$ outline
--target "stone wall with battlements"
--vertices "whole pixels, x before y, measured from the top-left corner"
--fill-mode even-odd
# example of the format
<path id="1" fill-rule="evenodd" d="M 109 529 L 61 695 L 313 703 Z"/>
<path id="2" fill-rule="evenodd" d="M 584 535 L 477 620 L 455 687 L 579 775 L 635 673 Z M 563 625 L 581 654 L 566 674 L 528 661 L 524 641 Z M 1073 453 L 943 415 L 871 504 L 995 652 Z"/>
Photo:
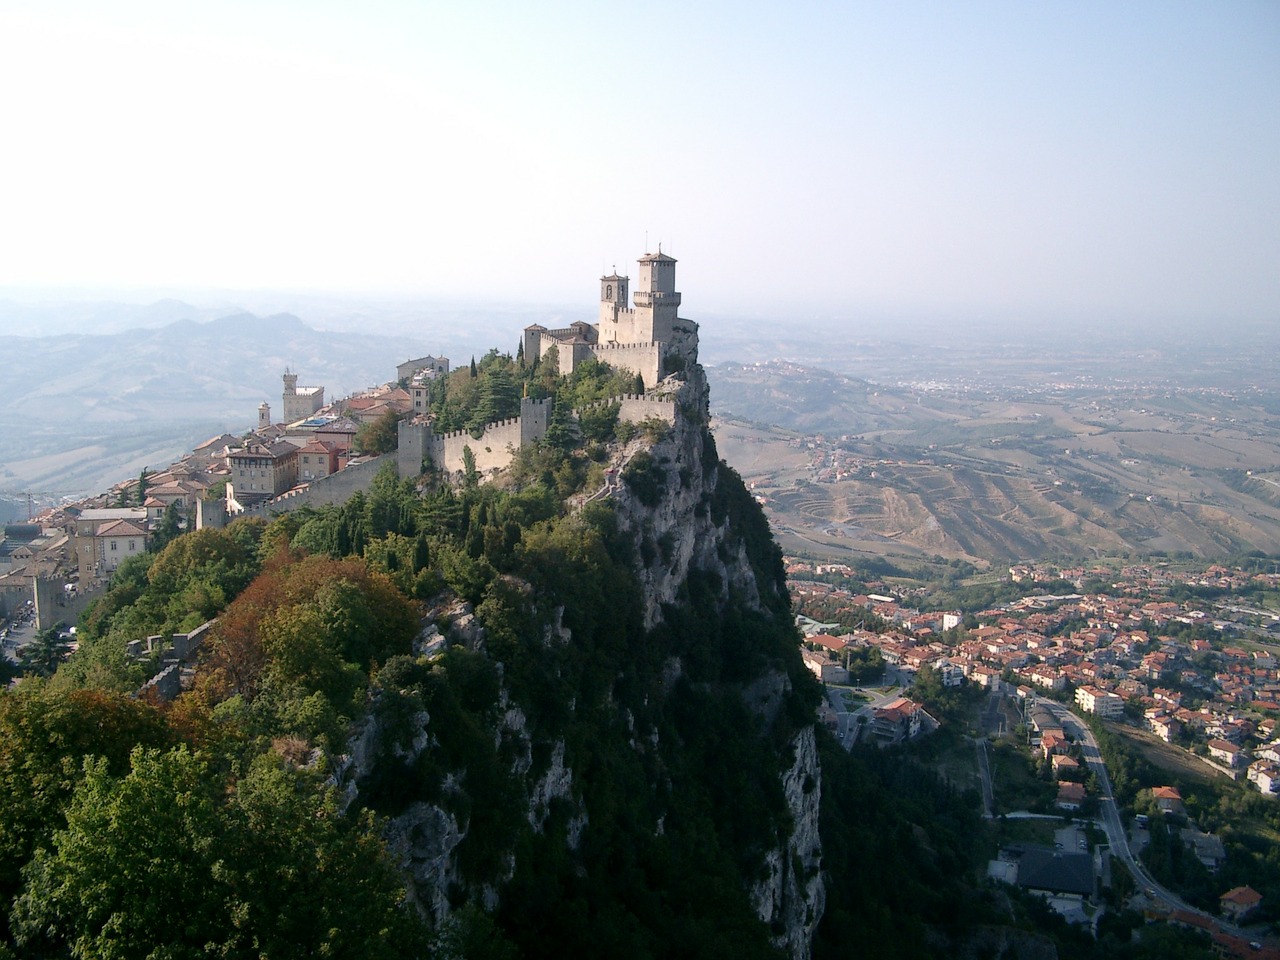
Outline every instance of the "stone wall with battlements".
<path id="1" fill-rule="evenodd" d="M 473 437 L 469 431 L 463 430 L 444 435 L 432 435 L 428 445 L 428 457 L 432 466 L 447 473 L 455 473 L 465 470 L 465 450 L 469 447 L 473 455 L 475 469 L 483 474 L 508 466 L 524 440 L 521 418 L 517 417 L 489 424 L 479 438 Z"/>
<path id="2" fill-rule="evenodd" d="M 627 395 L 621 398 L 619 421 L 637 423 L 653 418 L 657 418 L 671 424 L 675 423 L 677 408 L 675 399 L 645 395 Z"/>
<path id="3" fill-rule="evenodd" d="M 197 528 L 222 526 L 239 516 L 258 516 L 269 518 L 276 514 L 290 512 L 303 506 L 343 505 L 355 492 L 368 490 L 374 478 L 385 462 L 395 463 L 394 455 L 386 454 L 352 464 L 329 476 L 315 480 L 304 486 L 296 487 L 278 497 L 247 507 L 240 513 L 231 516 L 207 502 L 202 502 L 197 509 Z"/>
<path id="4" fill-rule="evenodd" d="M 656 342 L 630 344 L 620 343 L 599 343 L 592 346 L 590 355 L 618 370 L 623 370 L 640 376 L 646 387 L 653 387 L 666 372 L 663 368 L 663 360 L 665 352 L 665 344 Z"/>
<path id="5" fill-rule="evenodd" d="M 464 450 L 469 446 L 475 459 L 475 468 L 482 473 L 503 469 L 511 463 L 516 450 L 545 436 L 549 422 L 551 405 L 549 401 L 524 398 L 521 402 L 521 416 L 489 424 L 478 439 L 465 430 L 443 435 L 433 433 L 429 423 L 422 421 L 402 421 L 399 426 L 399 442 L 396 458 L 398 471 L 402 477 L 416 477 L 423 471 L 424 459 L 431 468 L 453 473 L 464 471 Z"/>

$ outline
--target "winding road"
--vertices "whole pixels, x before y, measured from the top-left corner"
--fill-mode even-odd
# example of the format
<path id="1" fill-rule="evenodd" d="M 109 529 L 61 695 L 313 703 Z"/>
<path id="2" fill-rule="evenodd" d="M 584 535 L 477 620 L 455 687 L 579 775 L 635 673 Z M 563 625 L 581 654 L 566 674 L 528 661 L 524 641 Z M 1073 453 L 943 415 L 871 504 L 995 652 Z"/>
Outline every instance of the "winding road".
<path id="1" fill-rule="evenodd" d="M 1240 929 L 1185 902 L 1173 892 L 1159 884 L 1130 847 L 1127 833 L 1114 797 L 1108 773 L 1095 737 L 1091 729 L 1065 706 L 1055 701 L 1037 698 L 1036 703 L 1046 708 L 1062 722 L 1064 730 L 1080 741 L 1083 758 L 1099 784 L 1100 819 L 1107 835 L 1112 854 L 1121 860 L 1150 900 L 1162 903 L 1171 910 L 1184 910 L 1209 920 L 1217 927 L 1233 936 L 1247 937 Z"/>

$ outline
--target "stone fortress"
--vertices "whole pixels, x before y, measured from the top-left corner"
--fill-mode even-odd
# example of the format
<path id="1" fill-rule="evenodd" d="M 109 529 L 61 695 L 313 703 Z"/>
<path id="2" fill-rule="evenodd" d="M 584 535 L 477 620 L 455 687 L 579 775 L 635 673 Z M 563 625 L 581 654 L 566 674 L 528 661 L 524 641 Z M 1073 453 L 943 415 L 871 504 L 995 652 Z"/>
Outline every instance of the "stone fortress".
<path id="1" fill-rule="evenodd" d="M 526 361 L 556 362 L 559 374 L 569 375 L 579 363 L 592 358 L 640 376 L 648 392 L 615 398 L 620 405 L 619 421 L 639 422 L 654 417 L 672 422 L 675 416 L 675 400 L 656 388 L 663 377 L 697 363 L 698 325 L 677 316 L 682 297 L 675 289 L 675 259 L 660 252 L 646 255 L 638 260 L 640 281 L 633 307 L 628 307 L 629 278 L 615 273 L 601 278 L 598 324 L 579 321 L 559 330 L 533 324 L 524 330 L 523 347 Z M 450 474 L 464 470 L 465 451 L 469 449 L 477 470 L 484 475 L 507 467 L 520 448 L 546 435 L 550 412 L 548 401 L 525 399 L 519 417 L 488 425 L 478 439 L 463 430 L 446 435 L 434 434 L 430 421 L 420 418 L 400 422 L 397 467 L 401 477 L 417 477 L 424 463 Z"/>
<path id="2" fill-rule="evenodd" d="M 285 372 L 283 396 L 285 425 L 272 425 L 269 404 L 261 404 L 254 442 L 226 453 L 230 476 L 225 502 L 197 504 L 197 526 L 221 525 L 238 515 L 270 515 L 302 507 L 341 503 L 370 484 L 385 462 L 392 462 L 402 478 L 417 478 L 427 467 L 455 477 L 463 473 L 469 459 L 483 478 L 508 467 L 520 449 L 546 436 L 552 407 L 548 400 L 522 399 L 519 416 L 487 425 L 478 437 L 465 430 L 439 435 L 426 411 L 427 379 L 448 375 L 450 365 L 446 357 L 425 357 L 400 364 L 396 371 L 408 416 L 398 424 L 398 451 L 378 457 L 340 457 L 318 475 L 309 475 L 298 461 L 313 446 L 327 444 L 321 439 L 332 426 L 323 415 L 323 387 L 298 387 L 296 373 Z M 677 316 L 682 296 L 675 290 L 675 259 L 660 252 L 639 259 L 639 286 L 629 307 L 630 279 L 615 272 L 601 279 L 598 323 L 576 322 L 561 330 L 533 324 L 524 331 L 523 344 L 525 360 L 554 363 L 559 374 L 568 375 L 583 361 L 593 358 L 640 377 L 647 392 L 616 397 L 620 421 L 637 423 L 654 418 L 674 423 L 678 384 L 662 385 L 664 378 L 697 364 L 698 325 Z"/>
<path id="3" fill-rule="evenodd" d="M 675 289 L 675 259 L 660 252 L 639 258 L 639 284 L 634 296 L 634 306 L 628 306 L 630 278 L 613 273 L 601 278 L 598 323 L 576 322 L 564 329 L 549 329 L 535 324 L 524 330 L 523 346 L 525 358 L 543 360 L 554 353 L 560 374 L 567 375 L 581 362 L 591 357 L 640 376 L 648 389 L 668 374 L 696 361 L 698 325 L 677 316 L 682 297 Z"/>

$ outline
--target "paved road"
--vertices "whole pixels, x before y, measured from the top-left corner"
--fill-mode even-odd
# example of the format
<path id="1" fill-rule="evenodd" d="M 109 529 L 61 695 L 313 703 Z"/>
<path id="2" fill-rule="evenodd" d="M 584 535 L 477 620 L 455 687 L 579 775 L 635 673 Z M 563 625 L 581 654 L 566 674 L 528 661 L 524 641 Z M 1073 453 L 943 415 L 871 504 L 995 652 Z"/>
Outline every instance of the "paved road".
<path id="1" fill-rule="evenodd" d="M 864 724 L 859 724 L 858 720 L 862 716 L 868 723 L 874 710 L 901 696 L 903 692 L 899 686 L 891 689 L 879 688 L 854 688 L 856 694 L 872 698 L 867 702 L 861 704 L 855 709 L 850 711 L 843 698 L 843 692 L 852 688 L 845 686 L 826 685 L 826 691 L 828 700 L 837 716 L 837 732 L 841 742 L 847 749 L 851 748 Z M 900 683 L 901 679 L 895 672 L 886 669 L 885 682 L 889 684 Z"/>
<path id="2" fill-rule="evenodd" d="M 1082 746 L 1082 755 L 1098 782 L 1100 794 L 1100 818 L 1107 835 L 1111 853 L 1122 861 L 1149 898 L 1161 902 L 1169 908 L 1185 910 L 1209 919 L 1223 930 L 1236 936 L 1247 936 L 1237 928 L 1187 903 L 1171 891 L 1159 884 L 1130 848 L 1128 836 L 1113 794 L 1109 777 L 1096 740 L 1090 728 L 1063 705 L 1055 701 L 1039 699 L 1039 704 L 1047 708 L 1062 721 L 1064 729 L 1078 739 Z"/>
<path id="3" fill-rule="evenodd" d="M 11 623 L 7 628 L 8 634 L 3 642 L 3 654 L 14 663 L 18 661 L 21 649 L 34 640 L 36 631 L 33 620 L 28 620 L 21 623 Z"/>
<path id="4" fill-rule="evenodd" d="M 984 736 L 974 737 L 975 748 L 978 756 L 978 767 L 983 803 L 983 816 L 988 819 L 994 818 L 994 798 L 988 751 L 988 741 Z"/>

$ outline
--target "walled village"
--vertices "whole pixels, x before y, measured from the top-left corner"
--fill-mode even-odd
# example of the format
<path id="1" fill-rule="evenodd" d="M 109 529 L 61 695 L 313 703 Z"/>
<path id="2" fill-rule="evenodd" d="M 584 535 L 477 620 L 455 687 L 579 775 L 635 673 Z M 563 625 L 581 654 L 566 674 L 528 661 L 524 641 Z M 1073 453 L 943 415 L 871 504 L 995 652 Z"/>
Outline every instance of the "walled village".
<path id="1" fill-rule="evenodd" d="M 120 483 L 102 495 L 48 511 L 27 524 L 10 524 L 0 542 L 0 616 L 33 622 L 37 630 L 71 622 L 105 586 L 120 563 L 184 529 L 220 527 L 239 516 L 270 516 L 308 506 L 342 503 L 367 488 L 387 463 L 403 478 L 416 478 L 429 470 L 458 481 L 471 470 L 481 480 L 506 468 L 519 450 L 545 437 L 552 417 L 548 400 L 520 397 L 518 415 L 468 429 L 439 432 L 432 411 L 432 399 L 442 396 L 452 366 L 448 357 L 426 356 L 398 363 L 393 381 L 326 404 L 324 386 L 299 385 L 297 372 L 284 372 L 279 420 L 265 401 L 258 407 L 256 427 L 242 435 L 224 434 L 209 439 L 172 465 Z M 559 330 L 533 324 L 523 332 L 518 356 L 565 376 L 592 359 L 634 376 L 638 391 L 613 398 L 619 422 L 674 421 L 681 382 L 667 378 L 697 363 L 697 324 L 677 316 L 681 298 L 675 287 L 675 259 L 660 252 L 641 257 L 632 307 L 629 278 L 613 273 L 601 278 L 598 323 L 578 322 Z M 369 438 L 381 428 L 381 441 Z"/>

